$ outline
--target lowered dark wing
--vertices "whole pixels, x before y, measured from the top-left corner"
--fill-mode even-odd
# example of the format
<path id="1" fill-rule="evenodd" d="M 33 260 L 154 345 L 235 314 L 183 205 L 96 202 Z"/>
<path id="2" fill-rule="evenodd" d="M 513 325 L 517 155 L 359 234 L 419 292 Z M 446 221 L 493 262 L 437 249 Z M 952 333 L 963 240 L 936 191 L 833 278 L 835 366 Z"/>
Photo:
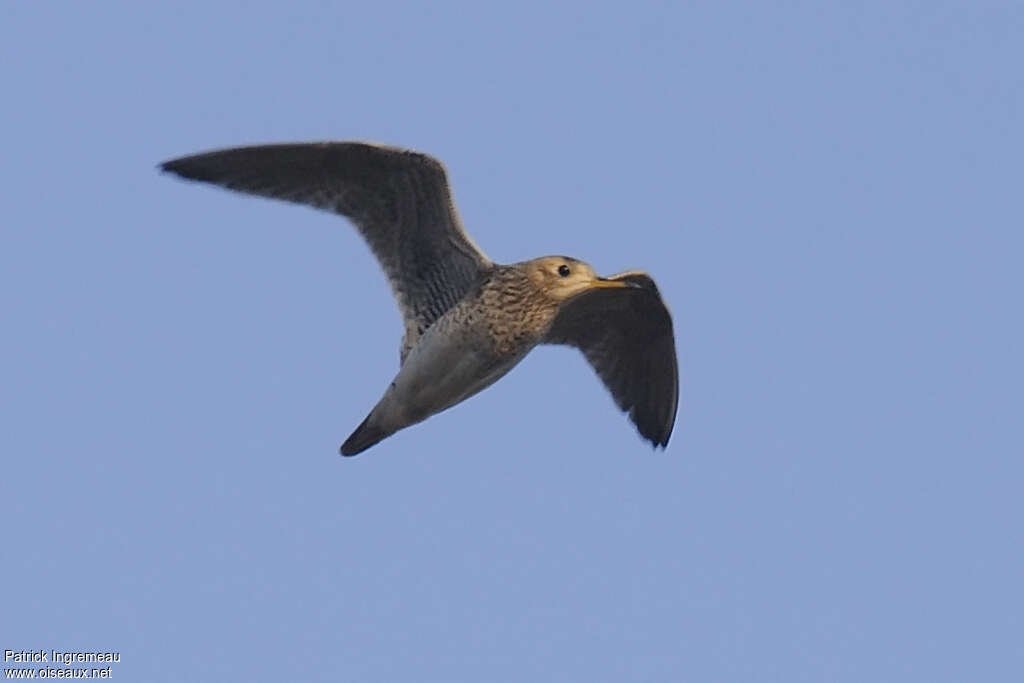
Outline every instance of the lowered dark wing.
<path id="1" fill-rule="evenodd" d="M 678 400 L 678 372 L 672 320 L 652 279 L 644 272 L 626 272 L 607 279 L 630 282 L 631 288 L 605 288 L 589 290 L 563 304 L 545 340 L 546 343 L 571 345 L 580 349 L 605 384 L 619 407 L 628 413 L 641 435 L 657 446 L 666 447 L 674 425 Z"/>
<path id="2" fill-rule="evenodd" d="M 241 192 L 284 200 L 335 212 L 351 219 L 369 244 L 388 277 L 405 323 L 402 360 L 418 336 L 467 292 L 481 270 L 491 263 L 464 232 L 455 210 L 443 165 L 431 156 L 384 146 L 349 142 L 326 142 L 302 144 L 278 144 L 226 149 L 184 157 L 163 163 L 160 168 L 191 180 L 204 181 Z"/>

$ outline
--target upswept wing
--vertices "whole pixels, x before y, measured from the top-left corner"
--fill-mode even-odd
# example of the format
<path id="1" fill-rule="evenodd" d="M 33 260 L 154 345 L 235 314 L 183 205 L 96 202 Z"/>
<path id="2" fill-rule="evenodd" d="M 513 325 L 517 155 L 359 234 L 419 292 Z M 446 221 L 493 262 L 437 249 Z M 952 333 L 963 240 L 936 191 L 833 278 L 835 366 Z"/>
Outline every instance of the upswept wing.
<path id="1" fill-rule="evenodd" d="M 338 213 L 351 219 L 371 248 L 387 275 L 405 324 L 401 361 L 420 335 L 472 287 L 480 271 L 492 264 L 463 230 L 455 209 L 443 165 L 431 156 L 390 147 L 351 142 L 324 142 L 299 144 L 277 144 L 224 149 L 180 158 L 163 163 L 160 168 L 191 180 L 208 182 L 241 192 L 284 200 Z"/>
<path id="2" fill-rule="evenodd" d="M 630 288 L 605 288 L 589 290 L 563 304 L 549 332 L 544 339 L 546 343 L 570 345 L 579 348 L 607 387 L 620 409 L 627 412 L 641 435 L 655 446 L 666 447 L 674 425 L 678 400 L 678 371 L 672 320 L 653 280 L 645 273 L 633 271 L 612 276 L 608 279 L 629 282 Z"/>

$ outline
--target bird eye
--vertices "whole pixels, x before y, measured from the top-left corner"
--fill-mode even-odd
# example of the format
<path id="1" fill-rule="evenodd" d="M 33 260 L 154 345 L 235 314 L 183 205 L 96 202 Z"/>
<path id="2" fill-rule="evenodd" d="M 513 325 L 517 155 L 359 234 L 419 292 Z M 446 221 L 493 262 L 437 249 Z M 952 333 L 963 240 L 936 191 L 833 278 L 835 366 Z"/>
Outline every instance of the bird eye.
<path id="1" fill-rule="evenodd" d="M 557 271 L 560 276 L 564 278 L 570 276 L 570 270 L 569 266 L 563 264 L 558 267 L 558 271 Z"/>

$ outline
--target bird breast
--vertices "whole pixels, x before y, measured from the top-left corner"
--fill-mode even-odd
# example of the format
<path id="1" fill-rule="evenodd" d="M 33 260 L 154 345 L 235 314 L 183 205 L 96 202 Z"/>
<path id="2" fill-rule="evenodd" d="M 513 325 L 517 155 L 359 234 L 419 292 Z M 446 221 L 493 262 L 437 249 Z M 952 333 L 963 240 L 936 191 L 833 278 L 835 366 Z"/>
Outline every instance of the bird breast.
<path id="1" fill-rule="evenodd" d="M 507 267 L 496 270 L 493 275 L 485 280 L 473 299 L 472 310 L 483 319 L 486 326 L 486 334 L 496 353 L 500 355 L 512 355 L 527 351 L 539 342 L 549 328 L 557 312 L 557 302 L 547 297 L 517 268 Z"/>

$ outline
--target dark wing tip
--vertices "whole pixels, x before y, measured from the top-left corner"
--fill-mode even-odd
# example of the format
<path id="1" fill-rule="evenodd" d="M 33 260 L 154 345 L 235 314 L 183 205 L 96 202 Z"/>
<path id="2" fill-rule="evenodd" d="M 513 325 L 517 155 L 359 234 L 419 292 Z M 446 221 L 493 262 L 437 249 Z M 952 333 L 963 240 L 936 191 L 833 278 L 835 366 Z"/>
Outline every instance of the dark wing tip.
<path id="1" fill-rule="evenodd" d="M 668 411 L 666 415 L 660 416 L 646 415 L 642 416 L 637 414 L 635 409 L 630 411 L 629 417 L 634 424 L 640 436 L 651 443 L 653 449 L 666 449 L 674 428 L 676 413 L 674 404 Z"/>
<path id="2" fill-rule="evenodd" d="M 178 173 L 177 166 L 180 159 L 175 159 L 162 162 L 157 165 L 157 169 L 162 172 L 173 173 Z"/>
<path id="3" fill-rule="evenodd" d="M 177 158 L 160 163 L 157 168 L 163 172 L 173 174 L 188 180 L 205 181 L 213 181 L 219 178 L 220 174 L 216 173 L 213 165 L 203 162 L 210 157 L 210 153 L 193 155 Z"/>
<path id="4" fill-rule="evenodd" d="M 673 430 L 675 414 L 673 412 L 669 417 L 667 423 L 648 425 L 646 429 L 641 430 L 638 425 L 638 430 L 642 436 L 650 442 L 655 449 L 659 448 L 663 450 L 667 447 Z"/>

